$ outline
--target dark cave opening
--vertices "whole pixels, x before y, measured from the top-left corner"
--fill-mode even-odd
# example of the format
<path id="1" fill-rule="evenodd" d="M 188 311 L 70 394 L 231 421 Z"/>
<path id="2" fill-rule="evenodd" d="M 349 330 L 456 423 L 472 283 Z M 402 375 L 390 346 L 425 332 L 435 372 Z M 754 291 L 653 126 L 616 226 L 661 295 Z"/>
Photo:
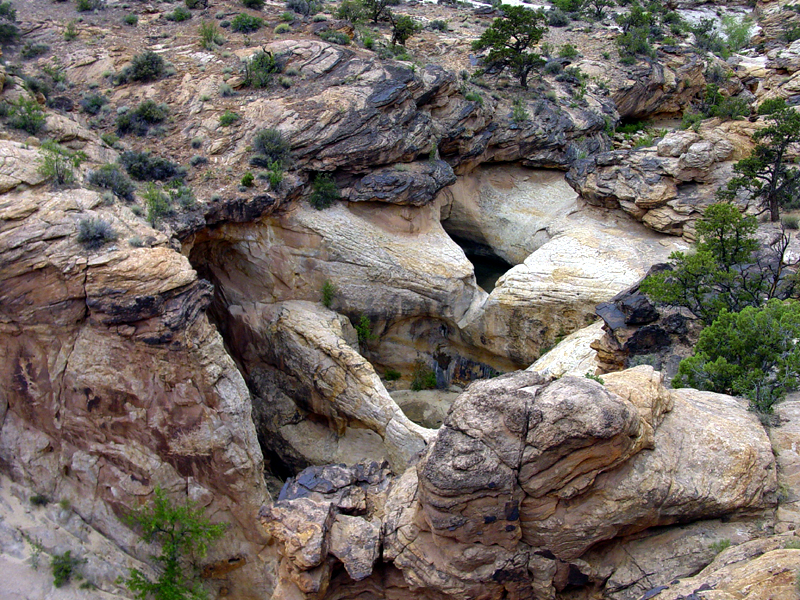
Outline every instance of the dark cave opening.
<path id="1" fill-rule="evenodd" d="M 499 278 L 509 270 L 513 265 L 508 262 L 496 254 L 491 247 L 483 244 L 462 238 L 450 236 L 461 247 L 467 258 L 473 265 L 477 284 L 489 294 L 493 290 Z"/>

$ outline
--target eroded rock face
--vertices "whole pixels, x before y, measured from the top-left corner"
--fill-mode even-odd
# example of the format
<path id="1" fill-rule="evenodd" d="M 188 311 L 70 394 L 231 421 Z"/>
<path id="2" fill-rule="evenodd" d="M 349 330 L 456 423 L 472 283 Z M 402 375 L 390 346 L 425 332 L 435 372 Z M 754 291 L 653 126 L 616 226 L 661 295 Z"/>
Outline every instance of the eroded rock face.
<path id="1" fill-rule="evenodd" d="M 350 467 L 335 465 L 308 468 L 285 484 L 277 501 L 262 510 L 260 517 L 265 530 L 280 546 L 280 578 L 272 598 L 323 597 L 330 583 L 332 569 L 337 560 L 345 569 L 351 580 L 357 582 L 367 578 L 373 571 L 379 556 L 381 537 L 381 518 L 388 488 L 393 478 L 385 465 L 374 462 Z"/>
<path id="2" fill-rule="evenodd" d="M 312 461 L 325 462 L 331 458 L 319 448 L 332 434 L 338 438 L 333 456 L 347 462 L 385 456 L 397 471 L 403 471 L 425 447 L 434 432 L 415 425 L 407 418 L 385 389 L 374 369 L 358 352 L 358 342 L 349 320 L 317 304 L 295 301 L 269 305 L 232 307 L 228 326 L 249 383 L 255 394 L 255 411 L 262 441 L 287 464 L 302 468 Z M 327 435 L 314 431 L 312 423 L 302 424 L 303 417 L 326 418 L 330 430 Z M 378 440 L 366 438 L 358 442 L 359 432 L 354 427 L 377 434 Z M 283 406 L 283 398 L 291 398 L 289 406 Z"/>
<path id="3" fill-rule="evenodd" d="M 787 535 L 748 542 L 725 550 L 707 567 L 695 576 L 688 579 L 655 588 L 649 597 L 658 600 L 678 600 L 707 590 L 706 594 L 720 600 L 754 600 L 765 598 L 780 600 L 795 598 L 797 593 L 796 588 L 800 550 L 784 548 L 789 544 L 797 546 L 797 538 L 791 535 Z"/>
<path id="4" fill-rule="evenodd" d="M 641 61 L 634 67 L 620 72 L 611 79 L 612 98 L 620 117 L 638 119 L 651 117 L 655 114 L 679 114 L 698 95 L 704 90 L 706 81 L 704 75 L 707 64 L 696 55 L 679 53 L 673 54 L 665 52 L 661 54 L 659 61 Z M 609 75 L 605 64 L 601 71 L 604 76 Z"/>
<path id="5" fill-rule="evenodd" d="M 694 239 L 693 222 L 701 216 L 707 205 L 714 202 L 716 190 L 731 176 L 732 162 L 746 156 L 752 146 L 750 135 L 755 129 L 754 125 L 747 122 L 716 123 L 712 122 L 696 133 L 689 131 L 670 132 L 654 147 L 635 150 L 617 150 L 577 161 L 567 175 L 567 182 L 590 204 L 612 208 L 620 208 L 655 231 Z"/>
<path id="6" fill-rule="evenodd" d="M 595 321 L 595 306 L 614 297 L 618 293 L 628 288 L 645 274 L 655 256 L 665 259 L 677 246 L 662 240 L 626 218 L 598 211 L 598 214 L 584 213 L 563 220 L 553 238 L 516 266 L 501 276 L 482 308 L 464 329 L 474 345 L 483 347 L 495 354 L 509 357 L 519 368 L 525 368 L 538 359 L 543 350 L 555 344 L 568 334 Z"/>
<path id="7" fill-rule="evenodd" d="M 242 120 L 255 128 L 270 127 L 279 129 L 290 140 L 295 167 L 315 171 L 339 171 L 345 180 L 381 167 L 427 158 L 432 149 L 438 148 L 440 155 L 458 172 L 467 172 L 482 162 L 520 160 L 529 166 L 566 168 L 579 151 L 597 152 L 607 147 L 607 139 L 602 134 L 606 115 L 615 113 L 610 100 L 604 97 L 588 97 L 588 108 L 567 110 L 548 100 L 530 101 L 526 109 L 532 118 L 521 124 L 512 122 L 510 104 L 496 107 L 494 99 L 484 107 L 463 97 L 456 74 L 430 64 L 416 73 L 401 65 L 378 61 L 374 55 L 315 40 L 282 40 L 267 44 L 266 49 L 281 56 L 286 66 L 296 69 L 304 79 L 304 85 L 295 87 L 285 95 L 257 99 L 243 108 Z M 237 156 L 243 155 L 250 139 L 240 134 L 213 152 L 230 151 Z M 216 128 L 216 122 L 210 120 L 201 127 L 209 132 Z M 254 52 L 248 49 L 243 58 Z"/>
<path id="8" fill-rule="evenodd" d="M 770 446 L 756 418 L 733 398 L 688 390 L 670 392 L 661 385 L 660 375 L 648 367 L 642 367 L 607 376 L 605 386 L 586 378 L 566 376 L 551 382 L 532 372 L 521 372 L 473 384 L 456 402 L 421 462 L 393 482 L 384 501 L 375 501 L 363 518 L 381 517 L 384 560 L 393 564 L 385 570 L 384 591 L 390 584 L 400 598 L 403 586 L 387 574 L 393 569 L 401 569 L 407 590 L 424 590 L 425 598 L 494 598 L 505 594 L 521 598 L 552 598 L 568 585 L 602 585 L 613 576 L 618 590 L 639 581 L 624 574 L 629 554 L 607 552 L 603 561 L 592 550 L 599 544 L 636 534 L 644 541 L 650 528 L 723 516 L 759 515 L 770 505 L 775 487 L 775 467 Z M 304 594 L 326 589 L 327 568 L 336 573 L 337 560 L 324 561 L 325 547 L 337 538 L 329 512 L 315 520 L 298 516 L 312 513 L 301 501 L 288 501 L 275 516 L 265 515 L 264 522 L 287 547 L 282 557 L 294 566 L 286 578 L 299 588 L 307 576 L 315 582 Z M 302 547 L 292 544 L 302 530 L 311 532 L 313 560 L 306 560 Z M 659 575 L 668 578 L 687 573 L 688 560 L 676 561 Z M 363 581 L 378 586 L 383 568 L 376 567 Z M 346 586 L 336 586 L 336 598 L 347 598 Z M 304 524 L 290 525 L 298 517 Z"/>
<path id="9" fill-rule="evenodd" d="M 164 246 L 137 248 L 112 242 L 90 252 L 76 242 L 79 220 L 102 215 L 118 233 L 156 233 L 135 219 L 127 208 L 102 208 L 98 193 L 74 189 L 53 194 L 39 190 L 5 195 L 0 204 L 0 342 L 6 354 L 0 369 L 1 406 L 0 456 L 7 473 L 47 497 L 67 499 L 81 519 L 124 549 L 134 548 L 137 536 L 117 520 L 148 500 L 157 485 L 175 497 L 192 498 L 208 508 L 215 519 L 233 524 L 210 560 L 247 556 L 246 565 L 222 581 L 238 597 L 263 593 L 270 588 L 267 573 L 254 561 L 264 537 L 248 525 L 267 497 L 262 475 L 262 460 L 250 414 L 250 398 L 244 382 L 204 313 L 210 301 L 210 286 L 198 279 L 185 258 Z M 152 235 L 154 245 L 164 236 Z"/>

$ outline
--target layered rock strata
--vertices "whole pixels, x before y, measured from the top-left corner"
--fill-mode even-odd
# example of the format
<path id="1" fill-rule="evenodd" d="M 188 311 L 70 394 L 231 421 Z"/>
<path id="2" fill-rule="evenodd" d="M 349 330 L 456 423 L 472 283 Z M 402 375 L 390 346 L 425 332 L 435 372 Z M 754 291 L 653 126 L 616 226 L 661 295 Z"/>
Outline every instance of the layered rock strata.
<path id="1" fill-rule="evenodd" d="M 340 501 L 328 502 L 325 515 L 313 516 L 306 497 L 292 501 L 288 492 L 313 475 L 302 475 L 282 492 L 285 502 L 264 516 L 265 527 L 279 540 L 285 582 L 300 599 L 314 593 L 327 598 L 355 597 L 368 584 L 400 598 L 421 592 L 423 598 L 490 598 L 504 594 L 520 598 L 552 598 L 567 586 L 604 586 L 616 569 L 607 562 L 598 563 L 591 551 L 600 544 L 636 535 L 646 540 L 648 529 L 718 517 L 759 516 L 774 501 L 775 467 L 770 445 L 756 419 L 733 398 L 688 390 L 668 392 L 650 367 L 639 368 L 606 376 L 605 386 L 586 378 L 565 377 L 549 382 L 536 373 L 522 372 L 474 384 L 455 402 L 445 422 L 418 465 L 393 481 L 384 500 L 374 500 L 354 514 L 367 523 L 378 517 L 383 523 L 378 539 L 386 565 L 357 571 L 360 584 L 343 586 L 336 565 L 351 565 L 331 551 L 337 512 L 349 514 Z M 671 578 L 690 574 L 691 560 L 685 560 L 636 585 L 662 585 Z M 616 580 L 622 580 L 626 553 L 617 554 Z M 302 587 L 307 577 L 314 580 L 313 586 Z"/>

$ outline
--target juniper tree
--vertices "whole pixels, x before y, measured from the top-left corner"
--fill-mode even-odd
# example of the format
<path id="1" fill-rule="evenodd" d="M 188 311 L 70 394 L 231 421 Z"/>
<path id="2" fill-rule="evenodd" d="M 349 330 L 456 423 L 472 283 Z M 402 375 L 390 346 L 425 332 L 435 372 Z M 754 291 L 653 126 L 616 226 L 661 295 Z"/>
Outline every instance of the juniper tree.
<path id="1" fill-rule="evenodd" d="M 727 187 L 717 192 L 720 199 L 732 199 L 743 195 L 760 206 L 762 210 L 769 212 L 771 222 L 777 222 L 780 217 L 780 208 L 795 203 L 800 195 L 800 171 L 790 164 L 787 154 L 794 144 L 800 143 L 800 114 L 782 99 L 772 99 L 764 102 L 759 108 L 758 113 L 765 116 L 769 124 L 753 134 L 753 139 L 757 144 L 750 156 L 734 164 L 734 170 L 737 175 L 728 182 Z"/>
<path id="2" fill-rule="evenodd" d="M 539 41 L 547 30 L 547 18 L 543 10 L 532 10 L 522 6 L 501 5 L 499 9 L 503 15 L 495 19 L 490 27 L 483 32 L 479 39 L 473 42 L 473 50 L 490 50 L 484 60 L 487 70 L 498 74 L 507 69 L 519 80 L 521 86 L 526 89 L 528 77 L 533 69 L 543 64 L 543 60 L 539 54 L 531 50 Z"/>

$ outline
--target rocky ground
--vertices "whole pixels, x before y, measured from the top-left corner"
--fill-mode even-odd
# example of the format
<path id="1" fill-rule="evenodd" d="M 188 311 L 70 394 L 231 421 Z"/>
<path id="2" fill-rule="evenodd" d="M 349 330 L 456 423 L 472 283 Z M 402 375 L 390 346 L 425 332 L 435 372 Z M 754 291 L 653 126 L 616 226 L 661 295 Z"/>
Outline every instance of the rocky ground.
<path id="1" fill-rule="evenodd" d="M 523 91 L 512 79 L 482 76 L 471 44 L 498 14 L 487 6 L 406 3 L 393 9 L 426 25 L 400 56 L 390 57 L 388 24 L 353 25 L 333 18 L 337 3 L 323 3 L 321 17 L 284 17 L 286 4 L 268 1 L 262 10 L 246 10 L 235 0 L 211 0 L 180 23 L 169 19 L 181 2 L 106 2 L 103 10 L 76 12 L 75 2 L 16 2 L 21 40 L 4 48 L 2 102 L 32 101 L 42 107 L 47 122 L 36 137 L 4 123 L 0 138 L 0 341 L 6 359 L 0 367 L 0 580 L 11 583 L 9 598 L 130 597 L 116 580 L 152 554 L 124 519 L 160 487 L 176 499 L 191 499 L 229 529 L 203 564 L 211 596 L 248 599 L 445 598 L 796 598 L 798 400 L 782 403 L 769 430 L 734 397 L 665 388 L 663 377 L 644 362 L 670 373 L 697 333 L 685 320 L 648 312 L 635 286 L 650 267 L 694 240 L 694 222 L 751 146 L 759 119 L 707 120 L 693 132 L 676 126 L 720 70 L 732 72 L 720 87 L 751 105 L 775 96 L 796 100 L 800 47 L 783 36 L 800 15 L 780 2 L 758 2 L 752 47 L 726 61 L 698 51 L 690 38 L 659 46 L 657 60 L 617 61 L 613 19 L 550 28 L 544 39 L 555 55 L 569 42 L 580 54 L 560 61 L 589 75 L 582 83 L 545 73 Z M 181 164 L 196 198 L 161 218 L 147 218 L 147 183 L 126 201 L 87 185 L 87 175 L 129 150 L 145 150 Z M 254 131 L 276 128 L 290 144 L 290 159 L 278 183 L 250 164 Z M 37 170 L 47 138 L 86 155 L 74 184 L 56 188 Z M 116 118 L 147 100 L 166 105 L 169 116 L 143 136 L 117 135 Z M 168 61 L 166 76 L 147 83 L 121 82 L 118 75 L 143 50 L 153 50 Z M 280 57 L 281 71 L 264 90 L 245 86 L 243 60 L 264 49 Z M 68 550 L 85 559 L 82 582 L 53 589 L 48 557 Z M 674 2 L 688 20 L 748 13 L 747 3 Z M 491 256 L 509 265 L 492 290 L 479 287 L 468 254 Z M 314 179 L 329 174 L 343 197 L 323 212 L 308 205 Z M 117 235 L 96 249 L 78 241 L 80 228 L 88 218 L 103 220 Z M 222 25 L 243 11 L 266 20 L 263 28 L 244 35 Z M 222 39 L 208 49 L 199 44 L 199 24 L 216 23 Z M 634 136 L 610 135 L 617 124 L 646 119 L 650 129 Z M 94 115 L 81 108 L 81 101 L 99 93 L 108 100 Z M 347 46 L 321 40 L 327 30 L 353 39 Z M 413 393 L 417 376 L 440 389 Z M 219 122 L 226 110 L 240 118 L 227 126 Z M 583 375 L 610 370 L 601 383 Z"/>

